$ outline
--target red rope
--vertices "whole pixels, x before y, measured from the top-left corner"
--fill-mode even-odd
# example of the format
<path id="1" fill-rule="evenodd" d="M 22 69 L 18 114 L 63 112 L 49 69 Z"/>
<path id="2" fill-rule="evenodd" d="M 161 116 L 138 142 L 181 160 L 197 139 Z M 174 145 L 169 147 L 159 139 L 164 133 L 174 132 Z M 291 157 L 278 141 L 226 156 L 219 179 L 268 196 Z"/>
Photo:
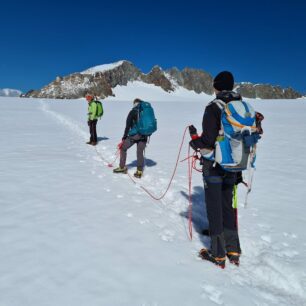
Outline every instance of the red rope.
<path id="1" fill-rule="evenodd" d="M 190 162 L 190 158 L 188 158 L 188 190 L 189 194 L 188 199 L 189 203 L 188 208 L 188 212 L 189 236 L 191 241 L 192 239 L 192 178 L 193 160 L 193 156 L 192 158 L 192 162 Z M 190 146 L 189 144 L 188 151 L 188 156 L 190 156 Z"/>
<path id="2" fill-rule="evenodd" d="M 118 158 L 120 154 L 120 150 L 118 148 L 115 154 L 115 160 L 114 158 L 113 162 L 110 162 L 105 159 L 100 153 L 97 149 L 95 146 L 95 148 L 96 152 L 99 157 L 105 162 L 106 162 L 108 167 L 113 167 L 113 165 L 116 161 Z"/>
<path id="3" fill-rule="evenodd" d="M 182 149 L 187 131 L 189 127 L 187 126 L 184 131 L 178 154 L 176 162 L 171 178 L 167 187 L 164 193 L 160 196 L 159 197 L 152 194 L 149 190 L 142 186 L 139 187 L 146 192 L 150 197 L 157 201 L 163 199 L 169 190 L 177 170 L 178 165 Z M 133 178 L 129 175 L 129 176 L 135 184 L 136 183 Z"/>
<path id="4" fill-rule="evenodd" d="M 182 161 L 188 160 L 188 181 L 189 197 L 188 215 L 189 223 L 188 228 L 189 226 L 189 232 L 190 240 L 192 240 L 192 193 L 191 195 L 192 189 L 192 169 L 195 169 L 197 171 L 201 171 L 198 169 L 196 169 L 195 165 L 196 161 L 198 158 L 196 154 L 196 151 L 191 157 L 190 154 L 190 147 L 189 145 L 188 152 L 188 157 Z M 145 192 L 152 198 L 157 201 L 163 199 L 169 190 L 176 173 L 178 166 L 182 149 L 185 139 L 186 133 L 189 127 L 190 126 L 187 126 L 184 131 L 178 154 L 173 172 L 167 187 L 165 191 L 162 195 L 158 197 L 153 194 L 147 189 L 144 187 L 140 185 L 140 188 Z M 111 163 L 110 163 L 98 152 L 96 148 L 95 147 L 97 153 L 100 157 L 101 159 L 107 163 L 109 167 L 112 167 L 114 162 L 115 162 L 120 154 L 120 148 L 118 147 L 115 160 Z M 138 184 L 137 183 L 132 176 L 128 173 L 127 172 L 128 176 L 134 184 Z M 192 159 L 192 162 L 190 162 L 190 159 Z"/>

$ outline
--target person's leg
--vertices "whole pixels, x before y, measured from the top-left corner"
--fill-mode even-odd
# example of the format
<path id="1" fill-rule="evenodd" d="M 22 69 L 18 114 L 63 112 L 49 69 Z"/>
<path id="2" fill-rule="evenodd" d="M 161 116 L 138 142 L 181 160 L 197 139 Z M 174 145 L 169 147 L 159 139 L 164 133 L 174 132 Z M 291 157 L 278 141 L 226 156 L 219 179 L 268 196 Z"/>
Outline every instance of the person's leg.
<path id="1" fill-rule="evenodd" d="M 235 173 L 227 173 L 223 181 L 222 192 L 222 196 L 223 218 L 224 234 L 226 251 L 233 253 L 241 253 L 236 217 L 234 209 L 232 206 L 233 195 L 233 191 L 235 180 L 236 180 Z"/>
<path id="2" fill-rule="evenodd" d="M 90 142 L 93 142 L 93 121 L 91 120 L 88 121 L 90 136 Z"/>
<path id="3" fill-rule="evenodd" d="M 93 142 L 96 143 L 97 143 L 97 131 L 96 133 L 97 120 L 93 120 L 92 127 L 92 134 Z"/>
<path id="4" fill-rule="evenodd" d="M 225 258 L 225 247 L 223 227 L 222 197 L 222 178 L 220 170 L 217 166 L 213 168 L 213 162 L 207 161 L 205 160 L 203 163 L 203 175 L 205 191 L 205 198 L 207 213 L 209 224 L 209 230 L 211 241 L 211 249 L 210 251 L 214 257 L 221 258 Z"/>
<path id="5" fill-rule="evenodd" d="M 128 149 L 135 143 L 134 140 L 129 137 L 127 137 L 124 141 L 121 148 L 120 155 L 120 168 L 124 168 L 126 164 L 127 152 Z"/>
<path id="6" fill-rule="evenodd" d="M 144 165 L 144 152 L 146 145 L 146 141 L 143 141 L 141 140 L 137 142 L 137 170 L 142 171 L 143 171 Z"/>

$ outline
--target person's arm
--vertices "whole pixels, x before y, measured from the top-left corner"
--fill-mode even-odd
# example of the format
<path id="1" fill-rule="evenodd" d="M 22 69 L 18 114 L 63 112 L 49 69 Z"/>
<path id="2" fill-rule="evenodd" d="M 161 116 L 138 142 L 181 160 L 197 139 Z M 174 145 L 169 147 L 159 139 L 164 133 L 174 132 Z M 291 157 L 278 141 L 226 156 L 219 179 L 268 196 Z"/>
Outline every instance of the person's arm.
<path id="1" fill-rule="evenodd" d="M 207 106 L 203 115 L 202 128 L 203 131 L 201 136 L 201 140 L 203 144 L 203 148 L 209 149 L 213 149 L 215 145 L 216 140 L 219 134 L 220 127 L 221 113 L 220 108 L 219 110 L 218 106 L 214 103 Z"/>
<path id="2" fill-rule="evenodd" d="M 129 113 L 127 117 L 125 130 L 124 132 L 123 139 L 126 139 L 128 135 L 129 130 L 132 128 L 134 123 L 137 119 L 137 110 L 132 109 Z"/>

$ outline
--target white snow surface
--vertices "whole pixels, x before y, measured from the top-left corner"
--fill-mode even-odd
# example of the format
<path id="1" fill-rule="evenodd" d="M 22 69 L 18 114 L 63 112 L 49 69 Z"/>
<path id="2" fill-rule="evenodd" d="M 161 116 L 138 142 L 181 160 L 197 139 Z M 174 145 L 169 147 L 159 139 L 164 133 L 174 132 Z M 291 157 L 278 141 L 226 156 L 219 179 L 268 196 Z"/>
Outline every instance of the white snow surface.
<path id="1" fill-rule="evenodd" d="M 0 89 L 0 96 L 14 97 L 18 97 L 23 93 L 19 90 L 15 89 L 3 88 L 5 89 Z"/>
<path id="2" fill-rule="evenodd" d="M 257 167 L 247 209 L 243 207 L 245 188 L 239 185 L 239 228 L 242 250 L 240 267 L 228 264 L 224 270 L 199 259 L 197 255 L 200 248 L 209 246 L 209 239 L 199 233 L 207 226 L 202 178 L 200 173 L 193 173 L 192 195 L 193 199 L 193 241 L 188 239 L 188 178 L 186 162 L 180 162 L 171 188 L 162 201 L 154 201 L 140 186 L 144 187 L 159 197 L 165 190 L 172 174 L 185 127 L 192 123 L 201 131 L 201 121 L 208 97 L 195 101 L 180 99 L 180 103 L 155 100 L 150 91 L 140 97 L 152 103 L 158 120 L 158 130 L 152 137 L 146 151 L 146 166 L 143 178 L 135 183 L 126 175 L 115 175 L 106 163 L 115 160 L 116 147 L 122 136 L 127 114 L 131 107 L 131 97 L 119 96 L 125 101 L 103 100 L 105 114 L 98 124 L 99 143 L 96 148 L 86 145 L 89 135 L 86 120 L 87 106 L 85 100 L 63 100 L 0 98 L 0 128 L 1 138 L 0 170 L 0 306 L 48 306 L 157 305 L 306 305 L 306 252 L 305 161 L 306 100 L 249 100 L 254 107 L 266 116 L 263 123 L 264 135 L 258 146 Z M 128 151 L 129 174 L 135 170 L 135 146 Z M 189 137 L 186 137 L 180 159 L 186 158 Z"/>
<path id="3" fill-rule="evenodd" d="M 119 85 L 113 89 L 114 97 L 108 97 L 108 101 L 133 101 L 137 97 L 145 101 L 149 97 L 154 97 L 154 101 L 164 102 L 168 101 L 179 102 L 193 101 L 191 102 L 199 101 L 207 101 L 211 100 L 211 96 L 204 93 L 198 94 L 196 92 L 188 90 L 184 88 L 179 86 L 172 92 L 167 92 L 160 87 L 153 84 L 148 84 L 141 81 L 131 81 L 133 82 L 128 82 L 127 86 Z"/>
<path id="4" fill-rule="evenodd" d="M 103 72 L 114 69 L 115 68 L 122 65 L 124 61 L 125 60 L 123 60 L 113 63 L 100 65 L 92 67 L 81 72 L 81 74 L 95 74 L 97 72 Z"/>

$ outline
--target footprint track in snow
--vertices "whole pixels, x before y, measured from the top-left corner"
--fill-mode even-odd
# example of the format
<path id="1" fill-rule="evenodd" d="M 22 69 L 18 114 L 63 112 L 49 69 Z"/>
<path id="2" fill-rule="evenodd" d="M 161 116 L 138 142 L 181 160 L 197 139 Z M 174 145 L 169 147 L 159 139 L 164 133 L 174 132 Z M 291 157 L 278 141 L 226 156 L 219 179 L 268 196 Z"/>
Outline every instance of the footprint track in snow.
<path id="1" fill-rule="evenodd" d="M 201 295 L 202 298 L 205 299 L 210 299 L 210 300 L 218 305 L 223 305 L 224 303 L 222 299 L 221 300 L 222 292 L 215 287 L 211 285 L 207 284 L 203 284 L 202 287 L 203 292 Z"/>

